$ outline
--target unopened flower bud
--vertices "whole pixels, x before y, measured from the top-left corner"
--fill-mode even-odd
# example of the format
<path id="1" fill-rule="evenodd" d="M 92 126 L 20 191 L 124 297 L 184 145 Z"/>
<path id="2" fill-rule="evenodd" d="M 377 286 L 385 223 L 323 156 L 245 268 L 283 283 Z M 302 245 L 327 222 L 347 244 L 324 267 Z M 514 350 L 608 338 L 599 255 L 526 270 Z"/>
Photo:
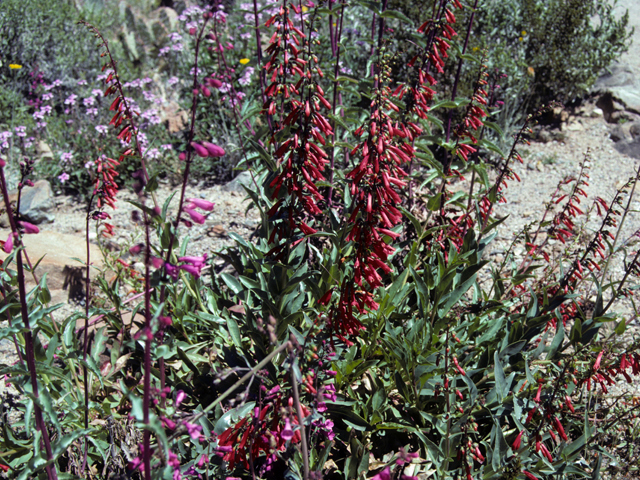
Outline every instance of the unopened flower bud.
<path id="1" fill-rule="evenodd" d="M 38 234 L 40 229 L 36 226 L 28 222 L 22 221 L 18 222 L 24 229 L 26 234 Z"/>
<path id="2" fill-rule="evenodd" d="M 209 85 L 214 88 L 219 88 L 222 86 L 222 82 L 220 80 L 213 78 L 209 78 L 208 81 Z"/>
<path id="3" fill-rule="evenodd" d="M 212 157 L 220 157 L 224 156 L 226 152 L 225 152 L 223 148 L 217 145 L 207 142 L 203 142 L 203 146 L 205 147 L 208 152 L 208 155 Z"/>
<path id="4" fill-rule="evenodd" d="M 209 156 L 209 152 L 208 151 L 205 147 L 195 142 L 191 142 L 191 145 L 198 156 L 205 158 L 205 157 Z"/>

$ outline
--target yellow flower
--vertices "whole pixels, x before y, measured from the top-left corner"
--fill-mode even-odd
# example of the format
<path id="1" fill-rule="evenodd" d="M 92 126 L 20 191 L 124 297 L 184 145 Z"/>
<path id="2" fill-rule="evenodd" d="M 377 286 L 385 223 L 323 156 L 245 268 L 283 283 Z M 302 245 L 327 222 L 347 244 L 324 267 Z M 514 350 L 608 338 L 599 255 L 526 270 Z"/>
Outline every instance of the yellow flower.
<path id="1" fill-rule="evenodd" d="M 9 67 L 11 69 L 21 69 L 22 67 L 22 65 L 16 64 L 10 64 Z"/>
<path id="2" fill-rule="evenodd" d="M 240 64 L 244 65 L 250 62 L 250 59 L 246 58 L 242 58 L 244 59 L 240 59 L 239 62 Z"/>
<path id="3" fill-rule="evenodd" d="M 519 41 L 522 42 L 524 40 L 523 37 L 519 37 Z"/>
<path id="4" fill-rule="evenodd" d="M 523 37 L 527 35 L 527 33 L 524 29 L 521 33 L 521 34 Z"/>
<path id="5" fill-rule="evenodd" d="M 471 49 L 475 52 L 479 50 L 479 47 L 474 47 Z"/>
<path id="6" fill-rule="evenodd" d="M 302 12 L 306 13 L 309 9 L 307 8 L 309 7 L 303 6 L 302 7 Z"/>
<path id="7" fill-rule="evenodd" d="M 535 75 L 535 71 L 533 67 L 529 66 L 527 70 L 527 72 L 530 76 L 534 76 Z"/>

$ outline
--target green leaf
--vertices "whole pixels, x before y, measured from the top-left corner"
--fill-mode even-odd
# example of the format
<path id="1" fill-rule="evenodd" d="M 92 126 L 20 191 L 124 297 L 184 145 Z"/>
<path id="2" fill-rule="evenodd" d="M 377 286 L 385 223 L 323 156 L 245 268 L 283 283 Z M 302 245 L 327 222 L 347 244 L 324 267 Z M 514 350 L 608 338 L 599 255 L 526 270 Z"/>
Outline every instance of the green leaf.
<path id="1" fill-rule="evenodd" d="M 229 316 L 226 320 L 228 330 L 230 335 L 233 342 L 237 348 L 241 349 L 242 347 L 241 335 L 239 327 L 236 321 L 233 317 Z"/>
<path id="2" fill-rule="evenodd" d="M 495 386 L 498 398 L 501 404 L 508 392 L 508 388 L 507 383 L 505 377 L 504 371 L 499 359 L 499 354 L 497 350 L 494 353 L 494 362 Z"/>
<path id="3" fill-rule="evenodd" d="M 244 290 L 242 286 L 238 280 L 233 276 L 223 271 L 220 276 L 228 287 L 236 294 L 238 294 Z"/>
<path id="4" fill-rule="evenodd" d="M 144 188 L 145 192 L 150 193 L 155 192 L 158 188 L 158 180 L 157 182 L 158 173 L 154 173 L 156 174 L 152 175 L 147 183 Z"/>
<path id="5" fill-rule="evenodd" d="M 557 327 L 557 331 L 551 344 L 547 356 L 547 360 L 553 360 L 555 356 L 558 352 L 563 343 L 564 339 L 564 328 L 562 320 L 558 319 L 556 323 Z"/>
<path id="6" fill-rule="evenodd" d="M 380 14 L 380 17 L 385 18 L 394 18 L 400 20 L 404 22 L 412 25 L 414 23 L 407 16 L 400 12 L 395 10 L 386 10 Z"/>

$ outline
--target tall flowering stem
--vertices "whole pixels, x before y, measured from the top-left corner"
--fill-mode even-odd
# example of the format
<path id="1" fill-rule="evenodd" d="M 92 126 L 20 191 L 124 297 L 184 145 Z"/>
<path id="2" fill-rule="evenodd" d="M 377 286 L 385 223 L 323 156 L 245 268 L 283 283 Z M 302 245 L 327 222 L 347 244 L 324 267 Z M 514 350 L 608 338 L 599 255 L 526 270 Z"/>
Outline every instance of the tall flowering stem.
<path id="1" fill-rule="evenodd" d="M 386 274 L 392 271 L 387 258 L 396 251 L 385 239 L 395 239 L 400 235 L 391 230 L 401 222 L 402 215 L 395 205 L 401 204 L 400 190 L 407 185 L 403 179 L 408 175 L 402 167 L 415 156 L 411 141 L 423 131 L 418 125 L 412 123 L 404 124 L 392 119 L 392 114 L 398 113 L 399 109 L 392 100 L 392 90 L 382 81 L 390 75 L 389 67 L 381 62 L 374 78 L 375 85 L 370 106 L 371 113 L 368 122 L 357 129 L 355 135 L 362 138 L 350 154 L 358 163 L 346 176 L 350 183 L 350 192 L 353 200 L 351 213 L 347 221 L 352 226 L 345 240 L 354 244 L 352 277 L 342 284 L 338 305 L 330 312 L 330 324 L 341 340 L 347 335 L 355 335 L 363 326 L 354 314 L 354 307 L 361 315 L 368 309 L 377 310 L 378 304 L 374 301 L 372 292 L 383 284 L 379 270 Z M 402 89 L 396 91 L 399 96 Z"/>
<path id="2" fill-rule="evenodd" d="M 58 480 L 57 471 L 54 462 L 49 434 L 38 402 L 39 394 L 32 331 L 29 319 L 29 312 L 27 301 L 24 270 L 22 254 L 22 249 L 19 248 L 16 253 L 16 267 L 22 320 L 25 326 L 24 336 L 26 361 L 30 377 L 32 393 L 35 399 L 33 407 L 36 420 L 36 427 L 41 433 L 48 464 L 45 468 L 49 480 Z M 13 211 L 11 206 L 4 173 L 4 168 L 5 162 L 0 159 L 0 186 L 11 229 L 10 239 L 16 246 L 20 247 L 22 243 L 19 229 L 13 215 Z M 8 249 L 5 243 L 5 251 Z"/>
<path id="3" fill-rule="evenodd" d="M 117 138 L 126 144 L 130 144 L 133 139 L 135 146 L 126 148 L 121 154 L 118 161 L 121 162 L 127 157 L 138 157 L 140 160 L 145 183 L 149 181 L 149 175 L 141 145 L 138 139 L 138 129 L 134 121 L 134 117 L 140 114 L 138 112 L 134 112 L 124 93 L 122 82 L 120 80 L 117 69 L 117 63 L 114 59 L 109 48 L 108 42 L 96 27 L 86 22 L 81 21 L 101 42 L 98 47 L 104 49 L 100 56 L 108 59 L 102 67 L 102 71 L 108 73 L 104 81 L 107 87 L 104 93 L 104 97 L 115 96 L 110 106 L 109 110 L 115 112 L 109 123 L 112 126 L 118 131 Z M 157 205 L 156 195 L 152 195 L 155 205 Z M 100 198 L 96 206 L 101 207 Z"/>
<path id="4" fill-rule="evenodd" d="M 321 110 L 331 110 L 331 104 L 325 99 L 323 89 L 315 79 L 316 75 L 323 76 L 316 57 L 308 51 L 305 60 L 305 46 L 309 45 L 309 37 L 293 23 L 292 13 L 301 14 L 300 6 L 290 5 L 284 0 L 280 10 L 266 22 L 266 27 L 276 26 L 266 52 L 270 56 L 265 66 L 267 79 L 270 83 L 265 90 L 266 101 L 264 105 L 264 112 L 273 117 L 277 110 L 288 113 L 274 120 L 275 133 L 289 128 L 290 136 L 279 145 L 275 134 L 270 138 L 275 150 L 274 158 L 281 170 L 269 184 L 273 191 L 272 197 L 276 202 L 268 213 L 271 218 L 283 218 L 273 228 L 268 242 L 272 243 L 277 239 L 287 239 L 302 234 L 294 243 L 302 241 L 305 235 L 316 233 L 316 229 L 308 225 L 308 217 L 321 214 L 318 204 L 325 199 L 314 183 L 325 180 L 323 172 L 329 162 L 327 153 L 322 148 L 326 143 L 326 137 L 333 134 L 333 129 Z"/>

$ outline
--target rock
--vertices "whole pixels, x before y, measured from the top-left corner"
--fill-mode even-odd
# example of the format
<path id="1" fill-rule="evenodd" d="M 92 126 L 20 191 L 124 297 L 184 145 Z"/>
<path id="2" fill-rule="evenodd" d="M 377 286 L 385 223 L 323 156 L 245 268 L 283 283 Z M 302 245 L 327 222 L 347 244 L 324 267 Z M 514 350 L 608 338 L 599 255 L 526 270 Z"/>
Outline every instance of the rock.
<path id="1" fill-rule="evenodd" d="M 635 76 L 633 70 L 628 66 L 620 64 L 614 64 L 608 69 L 609 71 L 602 75 L 595 83 L 592 90 L 597 93 L 611 88 L 631 86 L 635 85 Z"/>
<path id="2" fill-rule="evenodd" d="M 640 137 L 640 121 L 636 121 L 629 126 L 629 132 L 632 138 L 635 139 L 639 137 Z"/>
<path id="3" fill-rule="evenodd" d="M 222 190 L 226 192 L 238 192 L 245 193 L 243 186 L 250 188 L 253 186 L 253 180 L 251 174 L 247 171 L 243 171 L 233 180 L 222 187 Z"/>
<path id="4" fill-rule="evenodd" d="M 616 123 L 616 121 L 611 118 L 614 113 L 624 111 L 624 105 L 617 100 L 610 91 L 605 91 L 599 98 L 596 104 L 603 112 L 604 119 L 609 123 Z"/>
<path id="5" fill-rule="evenodd" d="M 544 129 L 542 129 L 538 132 L 537 139 L 543 143 L 548 143 L 552 140 L 552 136 L 550 132 Z"/>
<path id="6" fill-rule="evenodd" d="M 613 142 L 617 142 L 624 141 L 628 139 L 628 135 L 626 130 L 623 125 L 619 124 L 614 126 L 610 132 L 610 137 Z"/>
<path id="7" fill-rule="evenodd" d="M 36 147 L 36 151 L 40 156 L 41 159 L 45 158 L 49 159 L 53 159 L 53 154 L 51 149 L 48 144 L 41 140 L 37 143 Z"/>
<path id="8" fill-rule="evenodd" d="M 49 182 L 45 180 L 36 181 L 33 187 L 26 187 L 23 189 L 20 203 L 20 212 L 25 218 L 28 221 L 35 224 L 39 224 L 45 222 L 52 223 L 55 217 L 49 210 L 54 209 L 53 193 Z"/>
<path id="9" fill-rule="evenodd" d="M 169 133 L 176 133 L 185 129 L 189 121 L 189 116 L 187 111 L 181 110 L 179 105 L 173 101 L 161 109 L 161 118 L 166 127 L 169 131 Z"/>
<path id="10" fill-rule="evenodd" d="M 544 166 L 542 162 L 540 161 L 538 161 L 535 166 L 536 168 L 539 172 L 543 172 L 544 170 Z"/>
<path id="11" fill-rule="evenodd" d="M 615 143 L 614 147 L 617 151 L 621 153 L 629 156 L 633 158 L 640 159 L 640 136 L 631 141 L 621 142 Z"/>
<path id="12" fill-rule="evenodd" d="M 631 113 L 626 111 L 615 111 L 611 113 L 611 114 L 608 121 L 609 123 L 613 123 L 617 124 L 632 121 L 633 118 Z"/>
<path id="13" fill-rule="evenodd" d="M 569 131 L 583 131 L 584 129 L 583 125 L 579 122 L 575 122 L 568 124 L 566 129 Z"/>
<path id="14" fill-rule="evenodd" d="M 605 96 L 609 96 L 614 100 L 621 104 L 622 109 L 636 113 L 640 113 L 640 83 L 633 71 L 629 66 L 617 64 L 611 67 L 609 72 L 599 78 L 594 85 L 591 92 Z M 603 107 L 605 119 L 607 115 L 607 109 Z M 598 107 L 602 108 L 599 104 Z"/>
<path id="15" fill-rule="evenodd" d="M 48 287 L 51 291 L 53 298 L 60 298 L 56 294 L 66 290 L 68 298 L 76 298 L 84 296 L 86 270 L 80 263 L 72 258 L 86 259 L 86 245 L 83 236 L 68 235 L 49 231 L 42 231 L 37 235 L 24 235 L 23 240 L 27 254 L 32 264 L 37 263 L 42 258 L 35 272 L 39 281 L 46 273 Z M 99 248 L 94 245 L 90 245 L 91 263 L 95 266 L 102 266 L 103 258 Z M 27 273 L 27 290 L 33 288 L 35 284 L 31 275 Z M 5 239 L 9 233 L 9 229 L 0 230 L 0 238 Z M 0 251 L 0 258 L 4 259 L 7 255 Z M 90 275 L 95 276 L 95 270 L 91 269 Z"/>
<path id="16" fill-rule="evenodd" d="M 227 233 L 223 225 L 215 225 L 207 230 L 207 236 L 212 237 L 224 237 L 228 234 Z"/>
<path id="17" fill-rule="evenodd" d="M 567 121 L 569 117 L 569 112 L 563 109 L 563 107 L 554 107 L 552 111 L 553 117 L 555 123 L 562 123 Z"/>
<path id="18" fill-rule="evenodd" d="M 600 108 L 597 107 L 593 109 L 590 116 L 595 118 L 599 117 L 603 115 L 603 110 Z"/>

